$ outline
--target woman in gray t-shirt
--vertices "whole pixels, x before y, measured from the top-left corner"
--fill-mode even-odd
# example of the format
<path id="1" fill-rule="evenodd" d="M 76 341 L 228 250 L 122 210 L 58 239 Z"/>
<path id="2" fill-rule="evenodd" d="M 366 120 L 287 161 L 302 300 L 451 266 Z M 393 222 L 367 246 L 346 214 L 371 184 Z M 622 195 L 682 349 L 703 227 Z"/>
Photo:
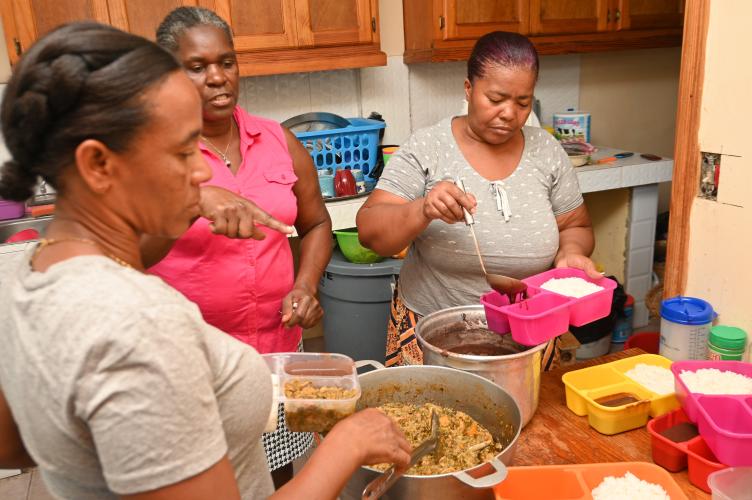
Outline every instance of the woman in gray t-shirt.
<path id="1" fill-rule="evenodd" d="M 543 129 L 524 126 L 531 109 L 538 72 L 538 55 L 527 37 L 512 33 L 494 32 L 479 39 L 468 62 L 468 77 L 464 82 L 469 114 L 447 119 L 413 134 L 388 163 L 375 190 L 358 213 L 357 222 L 361 242 L 383 255 L 393 255 L 409 245 L 410 249 L 403 265 L 393 303 L 387 343 L 387 366 L 423 362 L 412 328 L 420 317 L 448 307 L 479 303 L 480 296 L 488 290 L 468 228 L 463 223 L 463 207 L 473 213 L 481 252 L 489 272 L 522 278 L 541 272 L 553 266 L 581 268 L 593 277 L 600 276 L 589 258 L 594 245 L 591 223 L 571 163 L 558 142 Z M 546 368 L 555 353 L 553 341 L 544 355 Z M 454 185 L 455 179 L 463 180 L 467 194 Z"/>

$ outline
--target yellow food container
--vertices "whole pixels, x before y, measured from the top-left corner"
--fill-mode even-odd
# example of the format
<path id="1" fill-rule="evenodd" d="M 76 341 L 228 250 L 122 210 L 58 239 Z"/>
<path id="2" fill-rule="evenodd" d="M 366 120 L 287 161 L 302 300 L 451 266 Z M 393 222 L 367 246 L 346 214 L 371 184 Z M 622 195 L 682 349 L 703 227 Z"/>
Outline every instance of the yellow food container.
<path id="1" fill-rule="evenodd" d="M 570 410 L 580 416 L 588 415 L 588 421 L 593 428 L 604 434 L 610 435 L 640 427 L 646 424 L 648 416 L 656 417 L 669 412 L 679 407 L 679 403 L 674 393 L 663 395 L 658 394 L 630 379 L 624 373 L 641 363 L 669 369 L 672 363 L 668 358 L 652 354 L 644 354 L 608 363 L 570 372 L 563 375 L 562 380 L 565 385 L 566 403 Z M 623 395 L 622 400 L 608 401 L 604 399 L 616 395 Z"/>

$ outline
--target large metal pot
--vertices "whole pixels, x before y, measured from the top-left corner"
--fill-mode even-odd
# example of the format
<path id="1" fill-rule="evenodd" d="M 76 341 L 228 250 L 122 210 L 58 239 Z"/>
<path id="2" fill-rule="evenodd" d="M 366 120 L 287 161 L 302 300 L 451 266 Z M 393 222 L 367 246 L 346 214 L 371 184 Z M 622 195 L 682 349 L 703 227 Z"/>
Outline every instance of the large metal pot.
<path id="1" fill-rule="evenodd" d="M 542 351 L 547 344 L 532 347 L 524 346 L 513 341 L 510 335 L 499 335 L 488 330 L 483 306 L 473 305 L 449 308 L 427 315 L 418 322 L 415 333 L 423 352 L 423 364 L 445 366 L 476 374 L 492 381 L 508 392 L 515 400 L 520 407 L 523 427 L 529 422 L 537 408 L 539 396 Z M 485 355 L 464 354 L 460 352 L 473 353 L 482 353 Z"/>
<path id="2" fill-rule="evenodd" d="M 377 406 L 389 402 L 399 402 L 417 404 L 429 402 L 463 411 L 478 421 L 505 445 L 504 449 L 491 461 L 467 470 L 447 474 L 426 476 L 404 475 L 382 498 L 391 500 L 404 499 L 416 500 L 493 499 L 492 487 L 504 480 L 506 476 L 506 466 L 512 460 L 521 427 L 519 409 L 513 398 L 501 388 L 485 379 L 471 374 L 447 368 L 431 366 L 405 366 L 372 371 L 359 376 L 362 393 L 357 409 Z M 359 500 L 366 485 L 378 476 L 381 472 L 362 466 L 351 478 L 341 495 L 344 499 Z"/>

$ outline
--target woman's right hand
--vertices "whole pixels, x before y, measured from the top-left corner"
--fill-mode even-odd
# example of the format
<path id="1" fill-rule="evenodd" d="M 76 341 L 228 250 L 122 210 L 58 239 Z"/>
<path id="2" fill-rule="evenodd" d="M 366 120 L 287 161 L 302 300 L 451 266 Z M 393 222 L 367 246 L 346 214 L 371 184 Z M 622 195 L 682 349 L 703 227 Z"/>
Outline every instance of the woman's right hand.
<path id="1" fill-rule="evenodd" d="M 432 220 L 439 219 L 449 224 L 464 221 L 464 214 L 462 209 L 464 208 L 472 214 L 476 212 L 477 201 L 473 195 L 464 192 L 452 182 L 446 181 L 442 181 L 435 185 L 424 198 L 423 209 L 423 214 L 427 219 Z"/>
<path id="2" fill-rule="evenodd" d="M 393 463 L 400 469 L 408 466 L 412 448 L 402 431 L 393 420 L 380 410 L 374 408 L 370 408 L 358 412 L 336 424 L 327 436 L 325 440 L 334 440 L 343 449 L 350 449 L 359 453 L 358 460 L 360 465 L 370 465 L 382 463 Z"/>

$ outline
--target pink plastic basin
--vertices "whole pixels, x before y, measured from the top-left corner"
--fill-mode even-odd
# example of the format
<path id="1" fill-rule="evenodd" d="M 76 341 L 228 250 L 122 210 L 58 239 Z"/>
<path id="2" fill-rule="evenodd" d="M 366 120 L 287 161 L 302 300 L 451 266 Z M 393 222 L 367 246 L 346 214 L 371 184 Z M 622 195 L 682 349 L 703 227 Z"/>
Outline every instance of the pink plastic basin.
<path id="1" fill-rule="evenodd" d="M 507 316 L 513 339 L 520 344 L 531 346 L 540 344 L 566 332 L 569 325 L 569 309 L 570 299 L 553 293 L 540 293 L 525 300 L 502 308 L 502 310 Z"/>
<path id="2" fill-rule="evenodd" d="M 541 285 L 551 279 L 556 279 L 572 277 L 577 277 L 602 287 L 604 289 L 580 298 L 567 297 L 572 301 L 569 308 L 569 324 L 576 326 L 582 326 L 610 315 L 613 296 L 613 292 L 617 285 L 615 281 L 604 277 L 597 279 L 589 278 L 583 270 L 570 268 L 556 268 L 530 277 L 523 280 L 528 286 L 541 291 Z"/>
<path id="3" fill-rule="evenodd" d="M 25 210 L 25 204 L 22 202 L 18 202 L 0 199 L 0 220 L 16 219 L 24 216 Z"/>
<path id="4" fill-rule="evenodd" d="M 696 371 L 700 369 L 710 369 L 712 368 L 724 371 L 731 371 L 752 378 L 752 363 L 748 363 L 739 361 L 710 361 L 689 360 L 685 361 L 676 361 L 671 366 L 671 370 L 674 374 L 676 395 L 690 420 L 697 423 L 698 409 L 696 400 L 698 395 L 690 392 L 680 377 L 681 371 Z M 730 397 L 743 398 L 746 396 L 727 396 Z"/>

